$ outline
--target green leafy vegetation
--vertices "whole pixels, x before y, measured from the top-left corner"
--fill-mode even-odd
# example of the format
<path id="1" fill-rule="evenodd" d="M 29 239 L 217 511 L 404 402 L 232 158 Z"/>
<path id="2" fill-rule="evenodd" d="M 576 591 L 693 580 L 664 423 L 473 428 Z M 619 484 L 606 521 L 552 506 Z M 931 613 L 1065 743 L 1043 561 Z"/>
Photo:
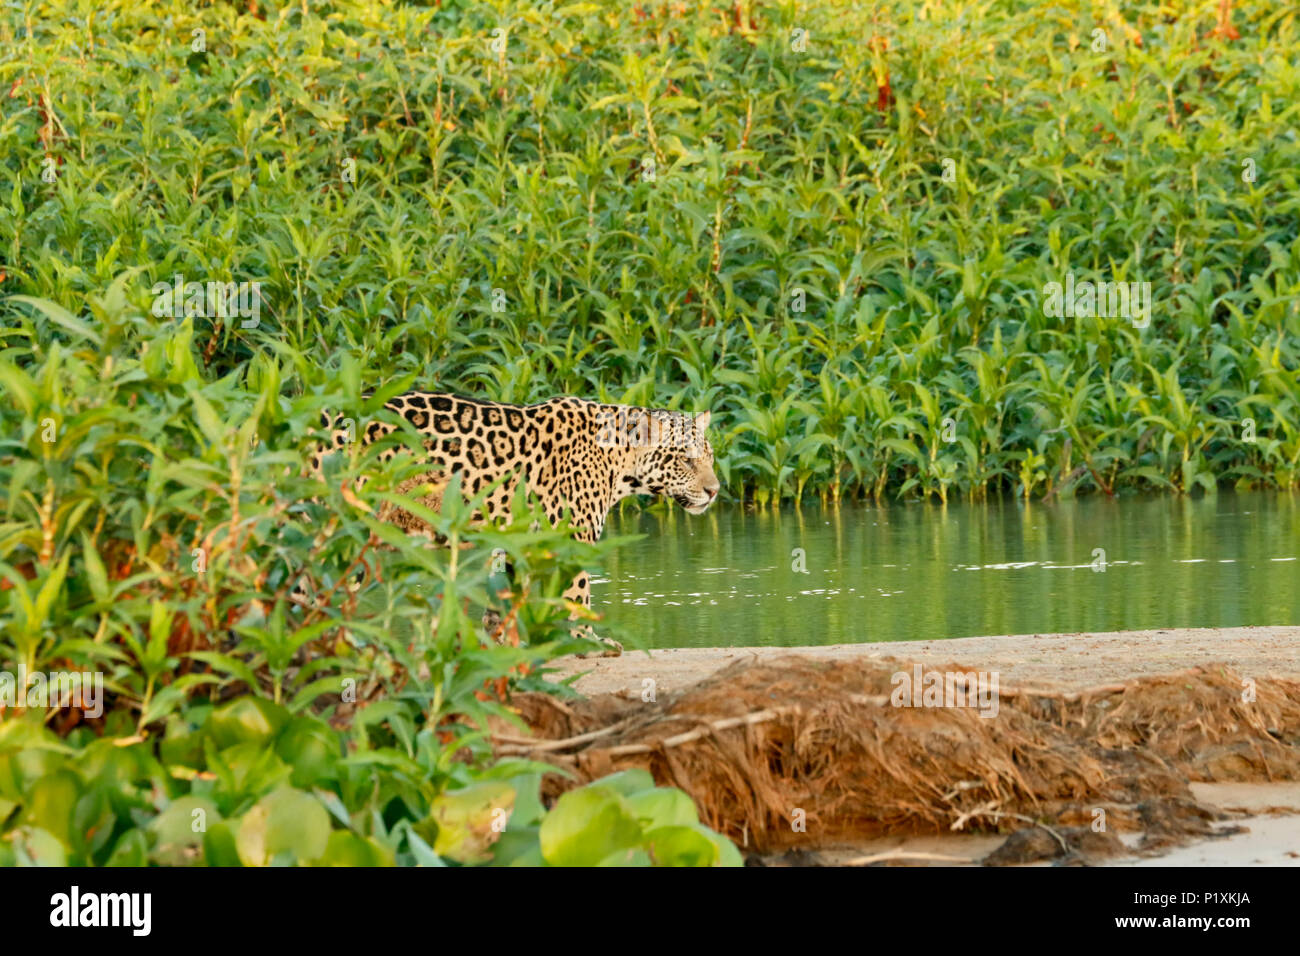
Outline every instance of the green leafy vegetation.
<path id="1" fill-rule="evenodd" d="M 34 0 L 0 15 L 0 654 L 8 672 L 103 672 L 106 712 L 7 707 L 0 728 L 0 857 L 25 862 L 485 862 L 480 819 L 511 802 L 510 858 L 535 862 L 735 862 L 734 851 L 647 783 L 587 787 L 542 816 L 534 766 L 493 762 L 486 721 L 510 718 L 499 689 L 542 686 L 535 668 L 575 647 L 560 592 L 573 573 L 609 552 L 533 526 L 524 501 L 510 529 L 474 529 L 461 505 L 424 518 L 455 546 L 428 550 L 374 519 L 408 477 L 412 464 L 355 445 L 330 458 L 323 483 L 301 473 L 324 408 L 367 420 L 396 392 L 422 386 L 523 403 L 557 394 L 714 412 L 719 478 L 732 501 L 1068 494 L 1146 488 L 1211 492 L 1222 483 L 1294 489 L 1300 480 L 1300 283 L 1297 11 L 1265 2 L 1237 2 L 1224 30 L 1217 0 L 1105 14 L 1087 2 L 649 3 L 115 3 Z M 1151 283 L 1151 321 L 1047 315 L 1044 289 L 1067 279 Z M 180 282 L 259 284 L 255 315 L 165 297 Z M 498 604 L 519 644 L 483 645 L 477 611 Z M 488 558 L 502 548 L 519 573 L 504 597 Z M 213 822 L 200 841 L 185 825 L 196 809 Z M 582 835 L 587 817 L 609 820 L 599 839 Z"/>
<path id="2" fill-rule="evenodd" d="M 130 7 L 80 2 L 16 7 L 1 25 L 0 223 L 8 293 L 43 296 L 94 326 L 109 351 L 131 347 L 86 304 L 123 276 L 123 298 L 146 315 L 156 281 L 260 281 L 265 302 L 259 325 L 196 317 L 190 350 L 207 377 L 247 373 L 257 355 L 279 359 L 287 392 L 334 391 L 350 359 L 367 370 L 366 386 L 408 381 L 518 402 L 562 394 L 716 411 L 725 488 L 733 498 L 1013 492 L 1033 496 L 1126 488 L 1209 489 L 1222 481 L 1293 488 L 1300 479 L 1300 248 L 1297 244 L 1298 14 L 1283 4 L 1235 2 L 1230 29 L 1219 29 L 1219 2 L 1127 5 L 1124 19 L 1084 2 L 797 4 L 448 3 L 431 7 L 350 3 Z M 1045 316 L 1043 287 L 1067 277 L 1151 283 L 1151 322 Z M 10 331 L 9 348 L 26 348 L 31 325 Z"/>
<path id="3" fill-rule="evenodd" d="M 355 748 L 355 736 L 261 698 L 243 696 L 219 706 L 195 706 L 169 721 L 157 747 L 141 738 L 100 736 L 81 729 L 62 739 L 34 718 L 0 721 L 0 814 L 10 819 L 0 849 L 0 866 L 27 865 L 391 866 L 396 865 L 741 865 L 739 853 L 729 841 L 699 824 L 693 802 L 679 790 L 656 788 L 646 771 L 624 772 L 563 794 L 549 812 L 538 799 L 541 772 L 552 768 L 509 759 L 473 776 L 448 760 L 452 752 L 428 728 L 413 735 L 411 747 Z"/>

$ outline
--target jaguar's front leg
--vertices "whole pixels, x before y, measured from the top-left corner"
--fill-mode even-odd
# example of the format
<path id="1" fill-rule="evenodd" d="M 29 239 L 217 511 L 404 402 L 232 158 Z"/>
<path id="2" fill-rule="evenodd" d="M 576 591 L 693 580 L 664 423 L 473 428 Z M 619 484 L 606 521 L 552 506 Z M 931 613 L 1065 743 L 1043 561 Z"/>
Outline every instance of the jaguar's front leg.
<path id="1" fill-rule="evenodd" d="M 586 658 L 592 656 L 613 657 L 621 655 L 623 648 L 621 644 L 613 639 L 600 637 L 589 625 L 583 624 L 573 629 L 576 635 L 596 643 L 606 645 L 603 649 L 575 654 L 579 658 Z M 584 571 L 576 576 L 573 583 L 564 593 L 565 599 L 581 604 L 585 609 L 590 609 L 590 575 Z M 574 612 L 569 619 L 573 620 L 581 619 L 582 615 Z"/>

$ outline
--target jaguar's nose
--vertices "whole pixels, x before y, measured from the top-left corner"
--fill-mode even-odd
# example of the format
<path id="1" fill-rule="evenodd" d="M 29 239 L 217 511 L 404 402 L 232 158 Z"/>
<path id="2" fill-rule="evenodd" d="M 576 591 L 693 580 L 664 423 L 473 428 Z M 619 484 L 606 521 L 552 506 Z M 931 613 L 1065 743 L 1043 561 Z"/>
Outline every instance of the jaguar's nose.
<path id="1" fill-rule="evenodd" d="M 714 499 L 718 493 L 720 486 L 713 486 L 711 487 L 705 487 L 704 490 L 710 500 Z"/>

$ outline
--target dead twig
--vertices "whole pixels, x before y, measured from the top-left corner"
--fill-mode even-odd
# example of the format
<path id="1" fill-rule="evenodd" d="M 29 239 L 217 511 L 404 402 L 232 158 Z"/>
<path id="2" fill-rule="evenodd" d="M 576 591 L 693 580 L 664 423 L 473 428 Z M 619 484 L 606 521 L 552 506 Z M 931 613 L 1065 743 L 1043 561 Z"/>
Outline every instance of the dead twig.
<path id="1" fill-rule="evenodd" d="M 788 714 L 801 712 L 801 708 L 797 706 L 767 709 L 739 717 L 729 718 L 709 723 L 704 727 L 663 739 L 652 744 L 630 744 L 609 748 L 593 748 L 599 752 L 610 757 L 656 752 L 662 749 L 670 748 L 694 741 L 721 731 L 741 726 L 750 726 L 772 720 Z"/>
<path id="2" fill-rule="evenodd" d="M 1065 853 L 1070 853 L 1069 844 L 1061 834 L 1051 827 L 1029 816 L 993 809 L 999 804 L 991 803 L 962 814 L 949 828 L 954 831 L 962 829 L 967 821 L 973 818 L 981 816 L 989 816 L 996 819 L 1005 818 L 1016 819 L 1040 827 L 1053 836 L 1060 845 Z"/>

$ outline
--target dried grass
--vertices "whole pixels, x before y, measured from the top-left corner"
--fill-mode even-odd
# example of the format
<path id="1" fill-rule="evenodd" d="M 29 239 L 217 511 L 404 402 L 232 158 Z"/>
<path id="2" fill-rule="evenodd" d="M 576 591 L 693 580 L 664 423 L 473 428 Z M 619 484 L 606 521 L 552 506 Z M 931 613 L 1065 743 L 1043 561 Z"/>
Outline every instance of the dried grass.
<path id="1" fill-rule="evenodd" d="M 1300 779 L 1300 682 L 1261 678 L 1252 702 L 1243 701 L 1243 680 L 1225 667 L 1208 667 L 1077 692 L 1003 687 L 997 717 L 986 718 L 969 708 L 904 708 L 890 705 L 891 675 L 913 665 L 902 661 L 826 662 L 793 656 L 765 662 L 739 662 L 689 689 L 650 703 L 611 695 L 560 705 L 546 695 L 521 695 L 514 704 L 550 749 L 538 752 L 515 737 L 506 745 L 565 767 L 577 780 L 550 779 L 550 793 L 629 767 L 646 767 L 662 784 L 680 787 L 694 798 L 704 822 L 754 849 L 834 844 L 881 834 L 1086 825 L 1104 808 L 1108 829 L 1203 833 L 1216 812 L 1195 803 L 1189 781 Z M 798 809 L 806 814 L 806 833 L 791 829 Z M 974 673 L 973 669 L 951 664 L 940 671 Z"/>

